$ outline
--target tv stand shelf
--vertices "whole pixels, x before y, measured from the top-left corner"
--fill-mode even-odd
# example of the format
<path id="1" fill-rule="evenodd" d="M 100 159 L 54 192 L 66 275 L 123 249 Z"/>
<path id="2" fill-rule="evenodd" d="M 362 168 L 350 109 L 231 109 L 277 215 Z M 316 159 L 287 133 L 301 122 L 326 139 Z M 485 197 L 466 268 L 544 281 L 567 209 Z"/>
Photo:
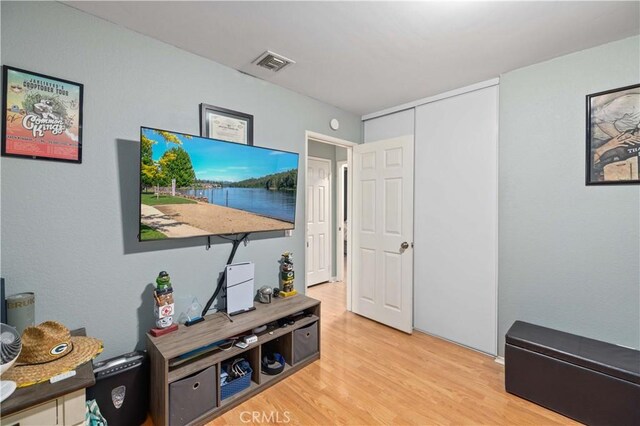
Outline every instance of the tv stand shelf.
<path id="1" fill-rule="evenodd" d="M 271 304 L 256 303 L 255 310 L 232 317 L 233 323 L 222 313 L 207 315 L 204 321 L 190 327 L 180 325 L 177 331 L 156 338 L 147 333 L 147 347 L 151 364 L 151 402 L 150 410 L 155 425 L 176 425 L 170 422 L 170 384 L 179 382 L 215 366 L 215 395 L 210 396 L 216 405 L 185 424 L 203 424 L 246 400 L 316 360 L 320 358 L 320 301 L 302 295 L 298 295 L 288 299 L 275 298 Z M 222 363 L 240 357 L 245 358 L 251 365 L 253 372 L 249 388 L 221 401 L 221 389 L 219 381 Z M 258 334 L 258 342 L 250 345 L 244 349 L 234 346 L 227 350 L 206 346 L 235 337 L 251 334 L 253 329 L 288 317 L 302 311 L 304 315 L 297 318 L 294 324 L 283 327 L 270 327 L 264 332 Z M 296 342 L 295 331 L 313 325 L 317 323 L 317 351 L 300 360 L 294 360 L 294 349 Z M 261 366 L 262 353 L 265 346 L 271 348 L 275 346 L 284 357 L 286 362 L 284 372 L 273 376 L 262 373 Z M 191 352 L 190 357 L 185 357 Z"/>

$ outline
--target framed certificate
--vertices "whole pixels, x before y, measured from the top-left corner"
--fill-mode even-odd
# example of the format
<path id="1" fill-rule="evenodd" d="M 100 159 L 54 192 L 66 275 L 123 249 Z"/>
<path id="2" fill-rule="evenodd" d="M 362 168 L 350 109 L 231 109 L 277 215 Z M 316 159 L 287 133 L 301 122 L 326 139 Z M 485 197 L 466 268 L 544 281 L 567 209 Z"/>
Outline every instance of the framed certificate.
<path id="1" fill-rule="evenodd" d="M 253 145 L 253 115 L 244 113 L 202 103 L 200 106 L 200 132 L 201 136 L 225 141 Z"/>

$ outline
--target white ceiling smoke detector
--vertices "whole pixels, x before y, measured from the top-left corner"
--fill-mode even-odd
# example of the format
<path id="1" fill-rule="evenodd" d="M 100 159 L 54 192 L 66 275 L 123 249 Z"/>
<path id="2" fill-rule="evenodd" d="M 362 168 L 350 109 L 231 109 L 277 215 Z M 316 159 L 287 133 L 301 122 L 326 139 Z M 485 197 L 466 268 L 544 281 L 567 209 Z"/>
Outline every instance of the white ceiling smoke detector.
<path id="1" fill-rule="evenodd" d="M 275 72 L 281 71 L 282 69 L 291 64 L 295 64 L 295 61 L 294 61 L 276 53 L 270 51 L 266 51 L 253 61 L 254 64 L 258 66 L 269 70 Z"/>

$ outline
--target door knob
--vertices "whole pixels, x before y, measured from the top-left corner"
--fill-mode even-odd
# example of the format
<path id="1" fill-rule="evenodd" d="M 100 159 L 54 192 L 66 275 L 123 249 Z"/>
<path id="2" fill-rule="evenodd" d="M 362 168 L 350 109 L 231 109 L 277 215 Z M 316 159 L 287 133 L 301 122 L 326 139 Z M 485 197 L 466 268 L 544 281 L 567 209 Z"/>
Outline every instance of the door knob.
<path id="1" fill-rule="evenodd" d="M 401 249 L 405 250 L 409 248 L 409 244 L 408 242 L 404 242 L 402 243 L 401 244 Z"/>

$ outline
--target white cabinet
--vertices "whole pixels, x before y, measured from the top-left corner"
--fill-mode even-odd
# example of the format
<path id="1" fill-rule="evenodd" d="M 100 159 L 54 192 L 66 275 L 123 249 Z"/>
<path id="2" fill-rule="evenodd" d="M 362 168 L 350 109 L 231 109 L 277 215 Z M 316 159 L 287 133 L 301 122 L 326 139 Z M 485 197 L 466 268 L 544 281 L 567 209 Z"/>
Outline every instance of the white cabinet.
<path id="1" fill-rule="evenodd" d="M 55 399 L 19 412 L 1 419 L 0 424 L 3 426 L 41 426 L 45 425 L 50 426 L 70 426 L 83 425 L 85 416 L 85 390 L 81 389 Z"/>

